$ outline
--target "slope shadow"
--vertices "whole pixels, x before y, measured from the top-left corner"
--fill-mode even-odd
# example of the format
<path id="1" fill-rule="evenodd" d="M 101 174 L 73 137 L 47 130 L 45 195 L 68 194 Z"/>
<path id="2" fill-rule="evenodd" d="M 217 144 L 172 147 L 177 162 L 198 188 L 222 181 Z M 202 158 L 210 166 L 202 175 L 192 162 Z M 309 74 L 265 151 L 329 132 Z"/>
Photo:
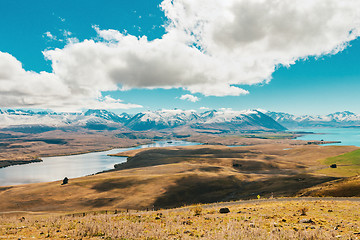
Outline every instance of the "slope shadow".
<path id="1" fill-rule="evenodd" d="M 151 181 L 149 180 L 142 180 L 127 178 L 128 179 L 123 178 L 125 179 L 114 179 L 104 180 L 97 184 L 91 188 L 99 192 L 103 192 L 110 191 L 116 189 L 124 189 L 132 186 L 149 183 Z"/>
<path id="2" fill-rule="evenodd" d="M 294 196 L 298 191 L 326 182 L 331 181 L 338 178 L 322 176 L 317 176 L 305 174 L 300 174 L 300 175 L 281 177 L 274 177 L 259 181 L 242 181 L 235 177 L 236 176 L 214 177 L 192 175 L 184 177 L 176 181 L 176 185 L 173 185 L 166 189 L 166 192 L 155 200 L 154 205 L 157 208 L 171 208 L 200 203 L 203 204 L 224 201 L 252 199 L 259 195 L 267 197 L 273 195 L 277 197 L 284 196 Z"/>

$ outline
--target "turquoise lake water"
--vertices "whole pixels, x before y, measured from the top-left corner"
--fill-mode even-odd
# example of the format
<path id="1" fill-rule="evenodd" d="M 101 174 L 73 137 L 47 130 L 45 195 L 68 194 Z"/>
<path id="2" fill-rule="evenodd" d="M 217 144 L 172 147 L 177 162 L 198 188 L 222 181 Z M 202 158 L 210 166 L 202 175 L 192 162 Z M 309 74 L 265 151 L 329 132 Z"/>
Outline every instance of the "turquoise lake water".
<path id="1" fill-rule="evenodd" d="M 300 131 L 313 132 L 317 134 L 309 134 L 298 138 L 296 139 L 303 140 L 312 140 L 337 141 L 341 141 L 341 143 L 333 144 L 327 144 L 330 145 L 352 145 L 360 147 L 360 128 L 319 128 L 315 129 L 300 129 L 290 130 L 293 131 Z"/>
<path id="2" fill-rule="evenodd" d="M 127 157 L 120 157 L 108 156 L 108 154 L 114 154 L 130 150 L 143 148 L 177 146 L 197 145 L 200 143 L 194 143 L 182 141 L 161 141 L 151 144 L 143 145 L 131 148 L 125 148 L 113 149 L 108 151 L 88 153 L 84 154 L 66 156 L 50 157 L 46 157 L 42 158 L 43 162 L 12 166 L 4 168 L 0 168 L 0 186 L 14 185 L 62 180 L 64 177 L 73 178 L 89 175 L 103 171 L 113 169 L 115 164 L 126 162 Z"/>

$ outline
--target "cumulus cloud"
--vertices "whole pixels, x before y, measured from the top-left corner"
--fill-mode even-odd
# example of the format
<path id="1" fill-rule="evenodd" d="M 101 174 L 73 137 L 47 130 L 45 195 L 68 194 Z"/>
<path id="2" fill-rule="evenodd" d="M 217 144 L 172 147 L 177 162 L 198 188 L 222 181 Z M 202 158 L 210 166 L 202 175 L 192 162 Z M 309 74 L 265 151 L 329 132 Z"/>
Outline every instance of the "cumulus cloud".
<path id="1" fill-rule="evenodd" d="M 101 96 L 101 92 L 121 89 L 126 90 L 134 88 L 165 88 L 181 88 L 193 94 L 200 93 L 206 96 L 236 96 L 249 93 L 243 86 L 269 82 L 277 66 L 290 66 L 300 59 L 338 53 L 360 35 L 360 0 L 327 0 L 284 0 L 280 1 L 268 0 L 228 0 L 224 1 L 212 0 L 164 0 L 161 5 L 169 22 L 166 28 L 166 32 L 161 38 L 149 41 L 146 36 L 138 37 L 112 29 L 104 30 L 94 27 L 99 37 L 82 41 L 70 41 L 63 49 L 44 50 L 44 56 L 52 62 L 53 73 L 37 73 L 26 72 L 16 62 L 16 70 L 2 68 L 0 74 L 16 78 L 18 83 L 23 80 L 29 85 L 34 81 L 45 82 L 43 88 L 49 88 L 48 93 L 54 92 L 58 102 L 65 102 L 68 97 L 94 101 Z M 7 91 L 8 101 L 23 101 L 7 90 L 14 84 L 9 81 L 9 86 L 1 84 L 0 91 Z M 37 103 L 42 96 L 22 92 L 25 103 Z M 21 87 L 15 91 L 31 91 Z M 56 91 L 58 87 L 62 91 Z"/>
<path id="2" fill-rule="evenodd" d="M 85 81 L 90 85 L 101 84 L 106 88 L 114 85 L 121 86 L 124 90 L 134 88 L 182 88 L 193 93 L 201 93 L 207 96 L 236 96 L 249 93 L 238 86 L 268 82 L 277 65 L 292 65 L 297 60 L 312 56 L 320 56 L 324 54 L 334 54 L 343 49 L 348 43 L 359 35 L 359 1 L 344 1 L 330 0 L 326 2 L 319 0 L 310 1 L 298 0 L 271 1 L 267 0 L 250 1 L 240 0 L 219 1 L 215 0 L 164 0 L 161 6 L 170 21 L 166 33 L 162 38 L 149 41 L 146 36 L 140 37 L 124 34 L 112 29 L 104 30 L 94 27 L 98 34 L 100 41 L 87 40 L 58 49 L 45 52 L 45 56 L 52 61 L 54 73 L 68 82 L 80 82 L 77 87 L 84 87 Z"/>
<path id="3" fill-rule="evenodd" d="M 49 108 L 66 111 L 86 108 L 129 109 L 127 108 L 141 107 L 140 105 L 123 103 L 121 100 L 115 99 L 108 96 L 103 97 L 98 89 L 85 89 L 81 92 L 76 92 L 76 88 L 62 79 L 57 75 L 53 73 L 43 72 L 37 73 L 30 71 L 26 71 L 22 68 L 22 64 L 15 58 L 11 54 L 0 52 L 0 97 L 1 107 Z"/>
<path id="4" fill-rule="evenodd" d="M 186 95 L 182 95 L 180 98 L 181 100 L 185 100 L 193 102 L 195 102 L 199 101 L 199 98 L 193 95 L 189 94 L 184 94 Z"/>

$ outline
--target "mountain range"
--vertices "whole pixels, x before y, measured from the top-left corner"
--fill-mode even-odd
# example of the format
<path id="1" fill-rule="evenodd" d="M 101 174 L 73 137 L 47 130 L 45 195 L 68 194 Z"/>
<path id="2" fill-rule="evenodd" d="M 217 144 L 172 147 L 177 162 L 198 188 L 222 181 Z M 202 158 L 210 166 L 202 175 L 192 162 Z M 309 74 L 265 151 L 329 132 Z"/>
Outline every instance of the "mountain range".
<path id="1" fill-rule="evenodd" d="M 15 110 L 9 109 L 7 110 L 0 110 L 0 127 L 13 129 L 20 126 L 24 129 L 24 126 L 39 126 L 55 128 L 72 127 L 83 127 L 96 130 L 113 129 L 126 128 L 137 131 L 150 130 L 156 130 L 180 127 L 185 126 L 200 129 L 242 130 L 269 130 L 274 131 L 285 130 L 285 128 L 279 124 L 270 117 L 258 110 L 237 111 L 227 110 L 221 110 L 219 111 L 213 110 L 201 113 L 195 111 L 175 109 L 171 110 L 147 111 L 138 113 L 134 115 L 130 115 L 126 113 L 118 114 L 105 110 L 90 110 L 79 113 L 64 113 L 48 112 L 44 111 L 40 112 L 36 112 L 29 110 Z"/>
<path id="2" fill-rule="evenodd" d="M 300 128 L 307 128 L 330 127 L 341 127 L 360 126 L 360 115 L 349 111 L 337 112 L 331 114 L 325 115 L 317 115 L 313 116 L 309 115 L 304 115 L 298 116 L 287 113 L 280 112 L 276 112 L 264 111 L 264 113 L 272 118 L 280 124 L 284 126 L 289 129 Z"/>
<path id="3" fill-rule="evenodd" d="M 81 127 L 89 129 L 98 130 L 130 129 L 137 131 L 166 129 L 186 126 L 195 129 L 213 129 L 230 131 L 249 130 L 282 131 L 280 130 L 299 128 L 329 127 L 360 126 L 360 115 L 347 111 L 335 113 L 323 116 L 318 115 L 314 116 L 307 115 L 297 116 L 287 113 L 258 110 L 253 110 L 235 111 L 226 109 L 220 110 L 212 110 L 201 113 L 191 110 L 182 110 L 178 109 L 140 112 L 136 114 L 132 115 L 126 113 L 118 114 L 105 110 L 89 110 L 77 113 L 59 113 L 48 111 L 43 111 L 37 112 L 30 110 L 16 110 L 8 109 L 6 110 L 0 110 L 0 128 L 11 129 L 30 127 L 35 128 L 53 129 L 67 127 Z"/>

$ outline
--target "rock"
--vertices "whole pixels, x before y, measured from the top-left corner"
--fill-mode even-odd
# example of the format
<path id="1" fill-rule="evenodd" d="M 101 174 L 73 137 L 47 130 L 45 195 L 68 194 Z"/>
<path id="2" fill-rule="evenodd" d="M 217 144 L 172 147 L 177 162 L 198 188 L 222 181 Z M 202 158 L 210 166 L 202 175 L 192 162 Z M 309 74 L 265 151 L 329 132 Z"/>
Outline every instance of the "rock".
<path id="1" fill-rule="evenodd" d="M 328 212 L 333 212 L 333 210 L 329 209 Z"/>
<path id="2" fill-rule="evenodd" d="M 190 220 L 185 220 L 187 221 L 183 221 L 183 225 L 191 225 L 194 223 Z"/>
<path id="3" fill-rule="evenodd" d="M 156 215 L 155 220 L 159 220 L 160 218 L 161 217 L 157 216 Z"/>
<path id="4" fill-rule="evenodd" d="M 69 184 L 68 183 L 68 178 L 66 176 L 63 180 L 63 181 L 61 185 Z"/>
<path id="5" fill-rule="evenodd" d="M 312 223 L 310 224 L 315 223 L 315 222 L 310 219 L 302 219 L 298 222 L 301 223 Z"/>
<path id="6" fill-rule="evenodd" d="M 330 168 L 337 168 L 337 165 L 336 164 L 332 164 L 331 166 L 330 164 Z"/>
<path id="7" fill-rule="evenodd" d="M 230 212 L 229 208 L 221 208 L 219 211 L 219 213 L 225 214 Z"/>

